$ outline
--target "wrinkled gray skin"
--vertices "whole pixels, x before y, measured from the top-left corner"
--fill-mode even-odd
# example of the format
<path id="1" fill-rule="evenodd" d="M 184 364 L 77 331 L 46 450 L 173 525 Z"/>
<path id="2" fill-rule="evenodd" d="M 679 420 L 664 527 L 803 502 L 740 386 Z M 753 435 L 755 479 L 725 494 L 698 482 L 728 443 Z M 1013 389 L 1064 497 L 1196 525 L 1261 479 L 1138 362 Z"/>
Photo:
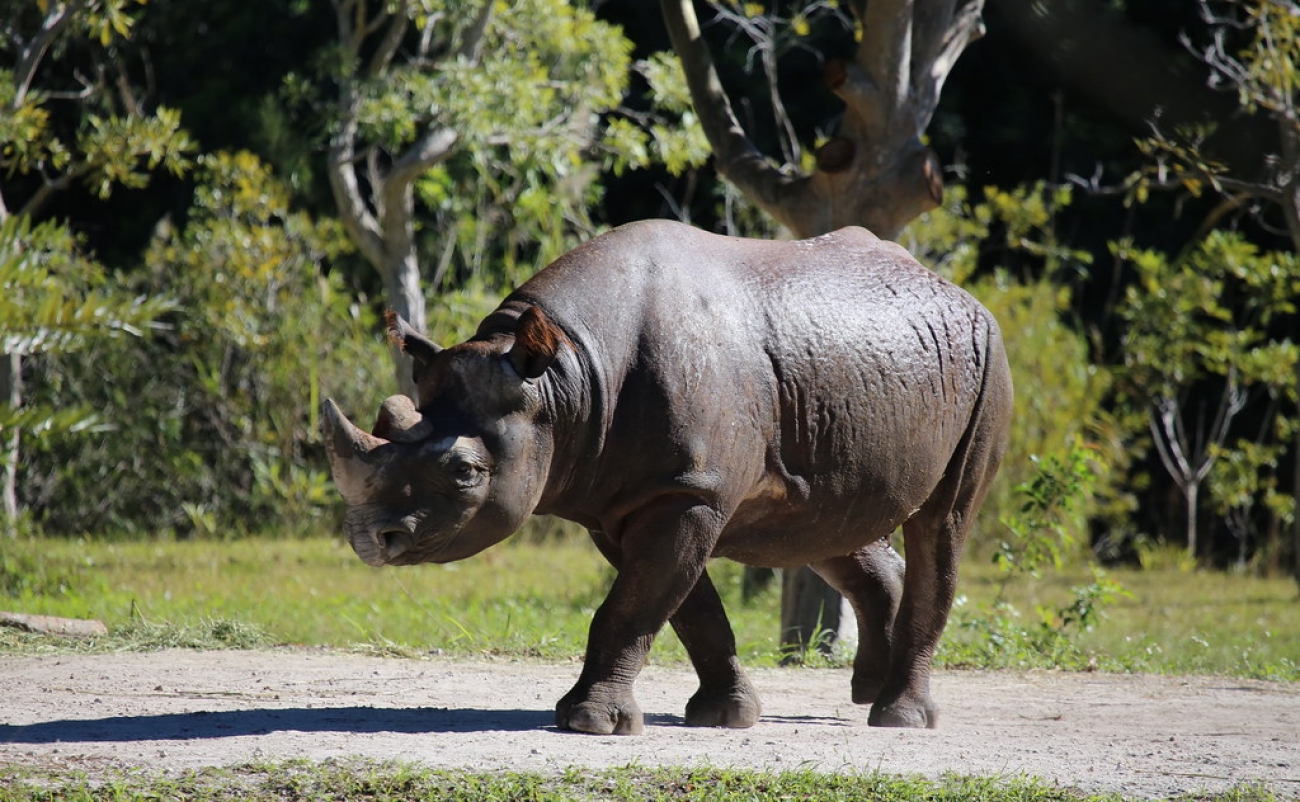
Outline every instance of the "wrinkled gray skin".
<path id="1" fill-rule="evenodd" d="M 358 430 L 327 400 L 323 414 L 333 473 L 348 506 L 344 528 L 357 554 L 371 566 L 462 560 L 508 537 L 534 511 L 582 523 L 619 574 L 593 620 L 581 678 L 556 708 L 560 728 L 595 733 L 639 733 L 644 726 L 632 685 L 657 632 L 669 621 L 690 654 L 701 684 L 685 710 L 689 725 L 748 727 L 760 716 L 760 700 L 739 666 L 732 631 L 704 564 L 713 556 L 771 568 L 809 565 L 852 602 L 861 631 L 852 682 L 852 701 L 871 705 L 871 725 L 935 727 L 938 714 L 929 691 L 930 663 L 953 599 L 960 549 L 1003 455 L 1012 407 L 1012 388 L 1002 339 L 993 317 L 966 293 L 916 263 L 902 248 L 854 227 L 798 243 L 744 240 L 713 235 L 676 223 L 657 221 L 626 225 L 573 250 L 510 295 L 467 342 L 443 350 L 395 318 L 389 332 L 414 359 L 419 409 L 403 396 L 386 400 L 372 435 Z M 906 566 L 887 540 L 902 526 Z"/>

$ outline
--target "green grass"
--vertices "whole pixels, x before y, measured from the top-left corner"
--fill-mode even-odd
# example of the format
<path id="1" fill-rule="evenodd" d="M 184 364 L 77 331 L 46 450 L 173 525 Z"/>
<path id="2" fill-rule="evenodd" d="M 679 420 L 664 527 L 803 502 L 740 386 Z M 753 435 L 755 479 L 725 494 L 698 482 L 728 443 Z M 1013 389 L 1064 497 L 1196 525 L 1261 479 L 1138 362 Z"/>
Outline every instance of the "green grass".
<path id="1" fill-rule="evenodd" d="M 1153 570 L 1112 570 L 1105 574 L 1125 591 L 1103 607 L 1102 619 L 1089 631 L 1066 630 L 1073 657 L 1063 667 L 1173 674 L 1216 674 L 1300 682 L 1300 600 L 1294 580 L 1167 567 Z M 971 625 L 996 594 L 997 576 L 991 567 L 970 563 L 964 566 L 958 592 L 963 597 L 952 614 L 939 659 L 959 653 L 962 646 L 987 637 L 987 630 Z M 1008 595 L 1018 615 L 1014 621 L 1025 628 L 1037 626 L 1044 609 L 1050 618 L 1073 600 L 1072 588 L 1090 585 L 1094 578 L 1088 569 L 1080 567 L 1013 585 Z M 1007 648 L 998 662 L 974 667 L 1043 667 L 1041 654 Z"/>
<path id="2" fill-rule="evenodd" d="M 35 538 L 6 541 L 0 554 L 0 610 L 104 620 L 109 638 L 77 643 L 0 629 L 0 649 L 92 648 L 105 649 L 201 648 L 296 644 L 400 653 L 493 654 L 567 660 L 582 655 L 592 614 L 604 596 L 613 574 L 590 544 L 576 537 L 539 544 L 518 538 L 455 565 L 373 569 L 361 564 L 337 538 L 280 539 L 257 537 L 227 541 L 106 541 Z M 1294 582 L 1213 572 L 1189 572 L 1174 566 L 1148 571 L 1115 571 L 1108 574 L 1131 594 L 1105 607 L 1105 616 L 1090 633 L 1067 630 L 1069 653 L 1057 657 L 1065 666 L 1170 673 L 1205 673 L 1300 681 L 1300 607 Z M 995 651 L 989 645 L 1003 635 L 981 619 L 996 591 L 996 572 L 986 562 L 971 559 L 963 569 L 958 603 L 938 658 L 940 665 L 963 667 L 1041 667 L 1053 657 L 1010 637 Z M 774 586 L 747 605 L 740 600 L 740 567 L 720 560 L 709 567 L 735 627 L 742 659 L 749 665 L 774 665 L 781 659 L 777 641 L 779 594 Z M 1013 585 L 1010 596 L 1019 614 L 1000 623 L 1032 632 L 1039 622 L 1038 606 L 1052 611 L 1071 602 L 1071 587 L 1093 581 L 1083 568 Z M 684 662 L 685 652 L 667 627 L 651 653 L 655 662 Z"/>
<path id="3" fill-rule="evenodd" d="M 438 800 L 480 802 L 575 800 L 705 802 L 747 802 L 751 800 L 868 800 L 878 802 L 1118 802 L 1126 797 L 1088 795 L 1026 779 L 998 779 L 951 776 L 935 781 L 870 773 L 830 773 L 811 771 L 761 772 L 718 769 L 646 769 L 635 767 L 598 771 L 571 769 L 556 775 L 507 772 L 481 773 L 428 769 L 397 763 L 330 761 L 318 764 L 302 762 L 191 771 L 175 777 L 136 772 L 108 776 L 95 781 L 43 771 L 17 769 L 16 775 L 0 781 L 0 802 L 37 801 L 83 802 L 185 799 L 193 802 L 319 800 Z M 1266 791 L 1244 787 L 1226 793 L 1186 798 L 1213 802 L 1272 802 L 1277 797 Z"/>

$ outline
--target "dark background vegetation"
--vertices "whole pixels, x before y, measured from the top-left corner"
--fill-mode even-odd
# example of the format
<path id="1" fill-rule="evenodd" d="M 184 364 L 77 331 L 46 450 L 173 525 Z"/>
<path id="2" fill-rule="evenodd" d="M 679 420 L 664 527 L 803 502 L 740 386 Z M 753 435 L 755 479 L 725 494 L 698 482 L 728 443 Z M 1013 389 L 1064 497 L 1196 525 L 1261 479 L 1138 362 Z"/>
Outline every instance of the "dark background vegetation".
<path id="1" fill-rule="evenodd" d="M 328 95 L 327 63 L 336 33 L 332 3 L 289 0 L 262 3 L 154 1 L 127 9 L 137 22 L 110 54 L 148 109 L 175 108 L 192 142 L 191 167 L 103 197 L 81 182 L 70 185 L 34 217 L 66 223 L 115 289 L 174 300 L 160 327 L 141 338 L 107 338 L 65 353 L 33 354 L 23 362 L 24 403 L 91 409 L 91 428 L 25 438 L 18 484 L 25 525 L 52 535 L 135 532 L 208 535 L 327 527 L 337 513 L 315 429 L 314 402 L 324 392 L 360 413 L 393 389 L 375 321 L 384 289 L 338 228 L 323 159 L 332 121 L 296 80 Z M 1177 264 L 1212 230 L 1231 232 L 1284 272 L 1296 248 L 1265 203 L 1224 206 L 1224 193 L 1157 186 L 1138 200 L 1121 186 L 1154 160 L 1136 144 L 1188 108 L 1200 109 L 1222 132 L 1204 146 L 1230 169 L 1249 174 L 1277 136 L 1227 88 L 1209 89 L 1210 69 L 1189 49 L 1212 35 L 1195 1 L 1063 2 L 1061 8 L 1137 36 L 1176 79 L 1106 72 L 1131 55 L 1129 40 L 1078 29 L 1056 40 L 1024 30 L 1021 3 L 988 0 L 985 36 L 966 49 L 947 83 L 928 135 L 945 168 L 946 206 L 910 228 L 903 240 L 934 264 L 962 254 L 957 276 L 1002 316 L 1012 350 L 1021 351 L 1017 391 L 1042 428 L 1023 437 L 1039 458 L 1087 447 L 1099 475 L 1079 516 L 1081 540 L 1109 560 L 1139 561 L 1151 548 L 1185 546 L 1184 498 L 1155 453 L 1148 418 L 1159 389 L 1136 369 L 1123 305 L 1139 274 L 1112 245 L 1123 240 Z M 762 234 L 770 230 L 726 190 L 708 162 L 671 170 L 660 162 L 630 167 L 592 147 L 585 219 L 568 219 L 560 240 L 520 247 L 506 241 L 543 242 L 521 210 L 520 191 L 484 189 L 482 162 L 511 162 L 509 146 L 459 153 L 437 168 L 444 192 L 418 192 L 421 260 L 427 273 L 450 253 L 445 279 L 428 289 L 432 335 L 449 342 L 513 282 L 600 228 L 649 217 L 684 217 L 704 228 Z M 1294 363 L 1290 383 L 1256 387 L 1226 442 L 1262 442 L 1274 447 L 1235 506 L 1206 492 L 1196 510 L 1203 534 L 1195 556 L 1206 564 L 1284 571 L 1297 564 L 1291 523 L 1296 441 L 1281 423 L 1296 416 Z M 835 120 L 837 100 L 821 83 L 823 58 L 852 51 L 842 24 L 823 13 L 803 41 L 782 56 L 781 89 L 801 139 L 811 143 Z M 775 149 L 765 83 L 748 65 L 751 42 L 709 19 L 699 6 L 725 84 L 761 147 Z M 657 4 L 639 0 L 606 0 L 591 4 L 597 18 L 621 26 L 637 61 L 669 48 Z M 83 36 L 49 54 L 44 86 L 74 90 L 107 59 L 101 43 Z M 1223 376 L 1210 371 L 1184 387 L 1183 410 L 1192 423 L 1212 415 Z M 1300 326 L 1296 312 L 1281 301 L 1260 326 L 1265 342 L 1294 343 Z M 40 175 L 10 168 L 0 183 L 11 213 L 40 184 Z M 3 15 L 19 30 L 39 24 L 39 2 L 4 0 Z M 651 112 L 657 101 L 640 73 L 630 75 L 624 109 Z M 49 101 L 53 124 L 71 135 L 86 122 L 74 103 Z M 1014 503 L 1008 489 L 981 531 L 990 548 Z M 1031 453 L 1016 453 L 1007 483 L 1031 477 Z M 1089 50 L 1090 73 L 1060 54 L 1083 47 Z M 16 60 L 12 41 L 0 40 L 1 68 Z M 765 7 L 790 18 L 796 7 L 779 1 Z"/>

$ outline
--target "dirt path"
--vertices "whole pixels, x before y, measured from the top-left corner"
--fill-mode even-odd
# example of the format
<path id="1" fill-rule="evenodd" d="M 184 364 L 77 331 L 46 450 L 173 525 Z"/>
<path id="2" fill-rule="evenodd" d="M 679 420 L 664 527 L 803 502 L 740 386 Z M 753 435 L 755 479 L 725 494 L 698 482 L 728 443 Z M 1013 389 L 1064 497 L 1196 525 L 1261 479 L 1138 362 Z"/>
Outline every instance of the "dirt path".
<path id="1" fill-rule="evenodd" d="M 950 672 L 937 675 L 934 690 L 944 714 L 938 731 L 892 731 L 867 728 L 867 711 L 848 702 L 848 671 L 784 669 L 750 672 L 764 699 L 765 713 L 757 727 L 743 731 L 699 730 L 681 726 L 681 711 L 695 684 L 689 670 L 648 667 L 638 684 L 638 698 L 650 725 L 641 737 L 593 737 L 559 733 L 552 725 L 552 705 L 572 684 L 579 666 L 515 662 L 381 659 L 312 651 L 276 650 L 252 652 L 168 652 L 145 654 L 0 657 L 0 765 L 33 763 L 91 770 L 117 766 L 176 769 L 264 760 L 354 756 L 411 761 L 431 766 L 548 771 L 570 766 L 707 765 L 772 769 L 871 770 L 932 776 L 948 772 L 1005 776 L 1032 775 L 1067 786 L 1153 798 L 1262 782 L 1284 799 L 1300 798 L 1300 686 L 1211 678 L 1160 678 L 1087 674 Z"/>

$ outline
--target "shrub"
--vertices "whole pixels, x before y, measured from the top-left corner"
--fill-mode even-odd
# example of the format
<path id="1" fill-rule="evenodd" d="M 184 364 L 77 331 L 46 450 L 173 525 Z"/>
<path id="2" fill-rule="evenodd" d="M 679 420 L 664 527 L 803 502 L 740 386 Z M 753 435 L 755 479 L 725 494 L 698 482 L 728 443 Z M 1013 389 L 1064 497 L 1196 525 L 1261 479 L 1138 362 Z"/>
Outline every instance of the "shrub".
<path id="1" fill-rule="evenodd" d="M 178 305 L 166 331 L 146 340 L 114 340 L 45 361 L 31 382 L 33 393 L 49 405 L 94 408 L 107 432 L 93 441 L 54 438 L 32 454 L 23 492 L 34 517 L 48 532 L 173 531 L 183 536 L 271 526 L 305 529 L 334 508 L 317 429 L 317 409 L 324 386 L 348 406 L 359 396 L 372 405 L 375 388 L 391 382 L 387 356 L 373 313 L 357 302 L 326 267 L 345 244 L 336 227 L 290 209 L 287 192 L 255 157 L 241 152 L 202 158 L 194 204 L 183 230 L 161 223 L 148 249 L 143 274 L 126 280 L 143 293 L 172 297 Z"/>

